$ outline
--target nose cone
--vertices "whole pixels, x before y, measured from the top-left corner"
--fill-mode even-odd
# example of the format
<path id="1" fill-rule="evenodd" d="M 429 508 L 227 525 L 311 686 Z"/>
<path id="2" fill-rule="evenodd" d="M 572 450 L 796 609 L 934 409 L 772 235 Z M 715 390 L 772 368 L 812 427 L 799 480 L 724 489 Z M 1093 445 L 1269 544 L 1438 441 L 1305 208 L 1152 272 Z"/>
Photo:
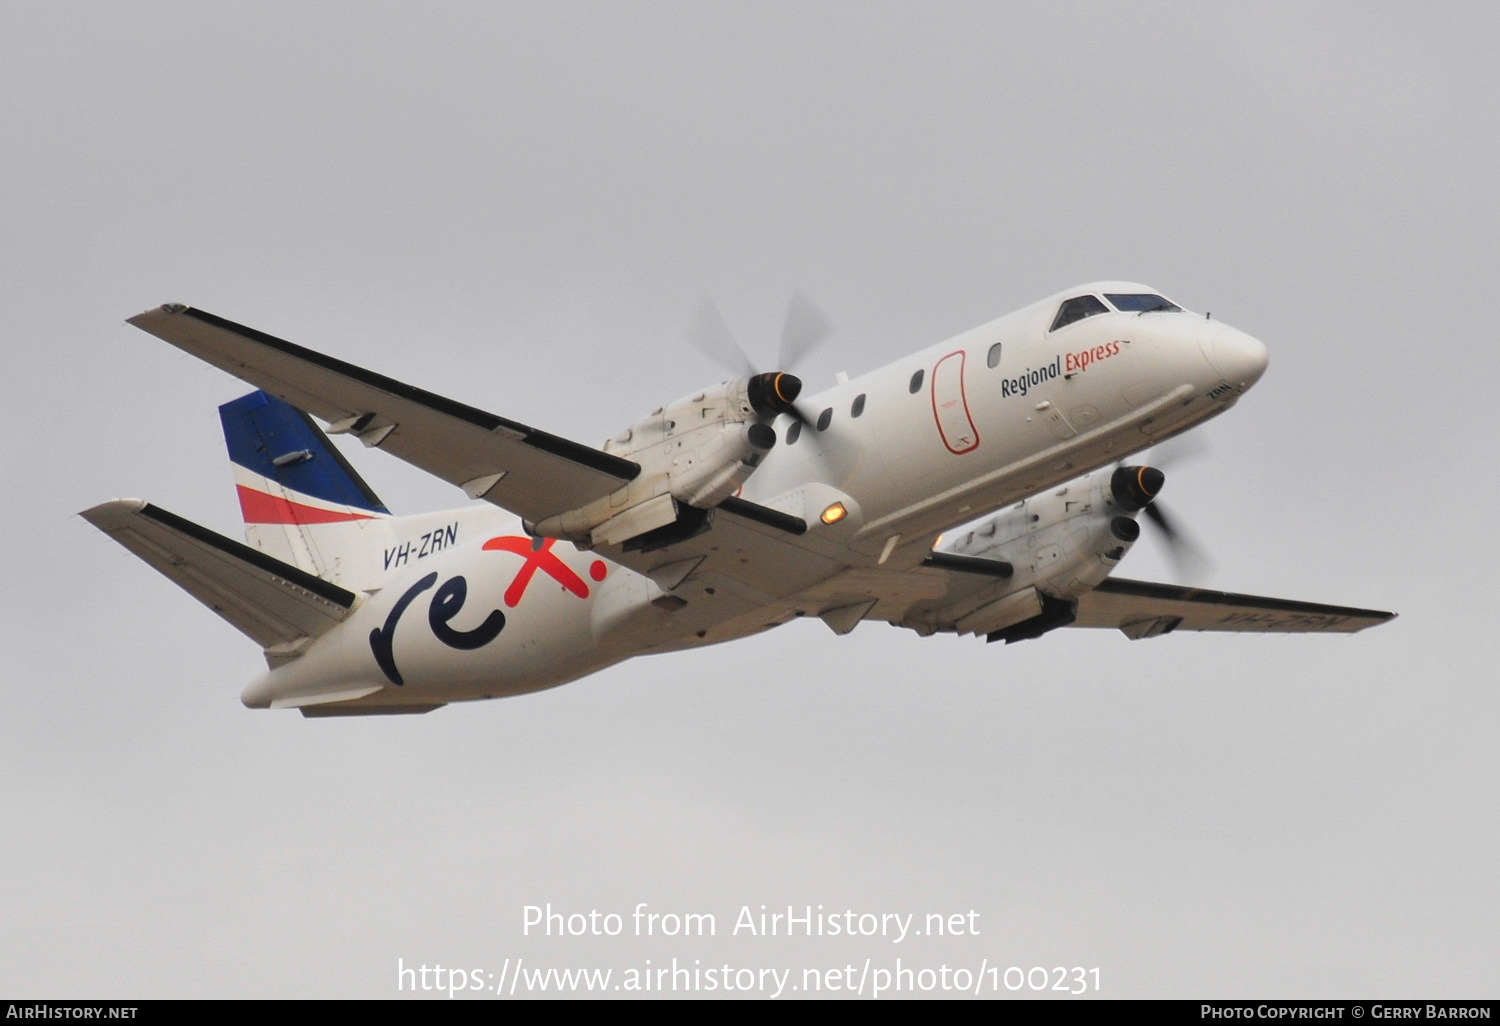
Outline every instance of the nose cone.
<path id="1" fill-rule="evenodd" d="M 1268 364 L 1267 348 L 1259 341 L 1249 335 L 1226 327 L 1201 340 L 1201 345 L 1204 355 L 1223 380 L 1242 392 L 1254 385 L 1264 373 Z"/>

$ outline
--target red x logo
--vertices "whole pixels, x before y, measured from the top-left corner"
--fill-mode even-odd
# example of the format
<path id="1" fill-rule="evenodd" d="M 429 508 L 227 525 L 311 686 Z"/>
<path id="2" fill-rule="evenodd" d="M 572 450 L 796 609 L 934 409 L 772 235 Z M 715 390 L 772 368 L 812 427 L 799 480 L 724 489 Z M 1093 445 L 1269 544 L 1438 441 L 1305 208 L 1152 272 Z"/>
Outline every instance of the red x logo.
<path id="1" fill-rule="evenodd" d="M 551 551 L 556 542 L 554 538 L 538 539 L 516 536 L 494 537 L 483 544 L 483 549 L 505 551 L 522 556 L 525 562 L 504 595 L 505 604 L 512 608 L 517 606 L 538 569 L 542 570 L 579 598 L 587 598 L 590 593 L 589 586 L 578 574 Z M 607 573 L 607 566 L 602 560 L 595 560 L 590 568 L 590 576 L 596 581 L 602 581 Z"/>

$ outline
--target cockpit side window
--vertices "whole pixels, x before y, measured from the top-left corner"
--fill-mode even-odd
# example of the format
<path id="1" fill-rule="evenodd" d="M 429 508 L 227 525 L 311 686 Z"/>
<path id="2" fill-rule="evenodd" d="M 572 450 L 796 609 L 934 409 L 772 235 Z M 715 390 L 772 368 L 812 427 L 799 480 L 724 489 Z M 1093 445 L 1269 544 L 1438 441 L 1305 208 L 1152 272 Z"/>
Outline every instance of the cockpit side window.
<path id="1" fill-rule="evenodd" d="M 1106 294 L 1106 298 L 1121 312 L 1138 312 L 1167 311 L 1180 312 L 1181 308 L 1161 296 L 1152 294 Z"/>
<path id="2" fill-rule="evenodd" d="M 1063 302 L 1049 331 L 1055 331 L 1067 325 L 1090 316 L 1109 312 L 1109 308 L 1094 295 L 1084 295 L 1068 299 Z"/>

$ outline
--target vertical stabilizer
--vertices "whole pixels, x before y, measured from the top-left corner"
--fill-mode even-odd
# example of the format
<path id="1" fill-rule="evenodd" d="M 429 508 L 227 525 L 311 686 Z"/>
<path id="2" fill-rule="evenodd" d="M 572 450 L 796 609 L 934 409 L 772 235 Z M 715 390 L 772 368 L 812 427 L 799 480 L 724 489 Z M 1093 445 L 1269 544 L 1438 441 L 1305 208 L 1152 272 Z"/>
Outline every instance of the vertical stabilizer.
<path id="1" fill-rule="evenodd" d="M 316 576 L 339 579 L 343 554 L 361 543 L 361 526 L 390 516 L 389 511 L 306 413 L 265 392 L 257 391 L 219 407 L 249 544 L 259 550 Z"/>

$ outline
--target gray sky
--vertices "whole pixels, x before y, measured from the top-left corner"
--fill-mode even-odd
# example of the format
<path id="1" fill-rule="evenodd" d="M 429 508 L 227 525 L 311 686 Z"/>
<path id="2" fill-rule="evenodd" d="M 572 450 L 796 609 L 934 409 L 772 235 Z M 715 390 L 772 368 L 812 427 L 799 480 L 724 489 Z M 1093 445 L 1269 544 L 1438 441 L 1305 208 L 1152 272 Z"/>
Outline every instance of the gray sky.
<path id="1" fill-rule="evenodd" d="M 1490 5 L 906 4 L 11 4 L 0 5 L 0 296 L 9 315 L 0 410 L 10 491 L 0 680 L 0 992 L 12 996 L 395 996 L 397 960 L 495 971 L 502 962 L 624 968 L 672 959 L 744 967 L 1057 965 L 1099 967 L 1106 996 L 1493 996 L 1500 981 L 1495 665 L 1495 318 L 1500 18 Z M 122 323 L 161 301 L 183 301 L 590 444 L 720 374 L 682 341 L 696 299 L 711 290 L 740 334 L 769 356 L 787 294 L 801 286 L 831 313 L 840 333 L 806 365 L 810 382 L 867 370 L 1072 284 L 1105 276 L 1145 281 L 1266 341 L 1272 368 L 1239 408 L 1207 428 L 1213 453 L 1172 472 L 1164 497 L 1216 556 L 1215 587 L 1400 611 L 1393 625 L 1350 638 L 1176 636 L 1143 642 L 1078 630 L 1007 648 L 865 624 L 846 639 L 805 621 L 739 644 L 629 663 L 551 693 L 384 721 L 317 722 L 241 709 L 238 691 L 263 666 L 252 644 L 72 514 L 111 496 L 142 496 L 231 535 L 240 528 L 214 407 L 245 387 Z M 872 912 L 980 912 L 980 937 L 889 941 L 726 937 L 742 904 Z M 523 937 L 522 906 L 626 912 L 643 900 L 657 911 L 714 912 L 721 935 L 703 940 Z M 352 452 L 356 464 L 396 512 L 459 504 L 461 494 L 380 453 Z M 1171 570 L 1143 543 L 1121 573 L 1156 580 Z"/>

